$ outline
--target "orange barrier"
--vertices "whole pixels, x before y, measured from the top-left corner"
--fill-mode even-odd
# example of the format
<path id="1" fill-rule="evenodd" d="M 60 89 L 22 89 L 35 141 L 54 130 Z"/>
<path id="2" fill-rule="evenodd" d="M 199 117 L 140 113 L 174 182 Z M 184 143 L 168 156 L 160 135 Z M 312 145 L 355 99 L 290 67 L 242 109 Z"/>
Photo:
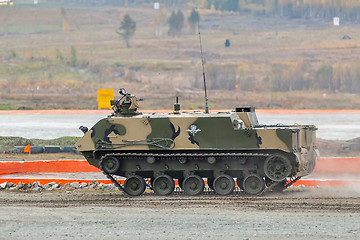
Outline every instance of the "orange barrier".
<path id="1" fill-rule="evenodd" d="M 316 166 L 315 167 L 314 172 L 323 173 L 360 173 L 360 157 L 323 157 L 320 159 L 321 160 L 316 162 Z"/>
<path id="2" fill-rule="evenodd" d="M 4 174 L 25 173 L 29 173 L 52 172 L 52 173 L 59 172 L 99 172 L 99 169 L 91 165 L 85 160 L 46 160 L 42 161 L 19 161 L 7 162 L 9 161 L 0 162 L 0 175 Z"/>
<path id="3" fill-rule="evenodd" d="M 11 162 L 7 161 L 0 162 L 0 175 L 10 175 L 0 179 L 0 183 L 7 182 L 20 183 L 18 182 L 27 183 L 31 183 L 38 181 L 43 185 L 52 182 L 54 182 L 63 184 L 75 182 L 81 182 L 90 183 L 94 180 L 97 180 L 99 183 L 110 184 L 110 180 L 102 179 L 84 179 L 52 178 L 45 178 L 38 176 L 14 178 L 11 174 L 42 173 L 87 173 L 101 172 L 100 170 L 92 165 L 88 164 L 86 160 L 46 160 L 42 161 L 15 161 Z M 360 184 L 360 180 L 357 176 L 360 171 L 360 157 L 348 157 L 346 158 L 332 157 L 322 158 L 317 163 L 314 173 L 320 173 L 323 177 L 317 177 L 314 179 L 301 179 L 293 184 L 293 186 L 301 186 L 301 185 L 313 187 L 318 186 L 343 186 L 356 184 L 356 185 Z M 326 179 L 323 174 L 329 174 L 333 176 L 337 174 L 352 173 L 355 178 L 353 179 L 336 179 L 332 178 Z M 120 184 L 124 184 L 124 180 L 120 180 Z M 176 185 L 178 185 L 177 180 L 175 180 Z"/>
<path id="4" fill-rule="evenodd" d="M 21 183 L 26 184 L 31 184 L 37 181 L 43 185 L 53 182 L 64 185 L 67 183 L 71 183 L 75 182 L 82 183 L 91 183 L 92 181 L 96 181 L 99 183 L 107 184 L 111 184 L 111 180 L 97 179 L 93 179 L 91 180 L 87 179 L 81 180 L 83 179 L 67 179 L 55 178 L 51 179 L 19 178 L 8 178 L 4 179 L 0 179 L 0 183 L 7 182 L 11 182 L 15 184 Z M 291 185 L 295 187 L 299 186 L 316 187 L 318 186 L 323 187 L 335 187 L 351 185 L 360 185 L 360 179 L 351 180 L 347 180 L 321 179 L 322 180 L 316 179 L 301 179 Z M 118 182 L 123 185 L 126 180 L 119 180 Z M 175 180 L 175 185 L 178 186 L 177 180 Z"/>
<path id="5" fill-rule="evenodd" d="M 40 179 L 30 178 L 7 178 L 5 179 L 0 179 L 0 183 L 7 182 L 11 182 L 15 184 L 21 183 L 26 184 L 31 184 L 35 182 L 39 181 L 40 184 L 43 185 L 53 182 L 64 185 L 67 183 L 79 182 L 80 183 L 90 183 L 93 181 L 98 181 L 98 183 L 110 184 L 112 182 L 109 180 L 96 180 L 98 179 L 90 180 L 66 179 L 57 178 L 49 179 L 44 179 L 38 178 Z M 124 184 L 124 181 L 122 180 L 118 181 L 122 184 Z"/>
<path id="6" fill-rule="evenodd" d="M 339 180 L 329 179 L 317 180 L 319 179 L 313 180 L 301 179 L 291 185 L 294 186 L 300 186 L 315 187 L 319 186 L 324 187 L 330 186 L 331 187 L 345 186 L 350 185 L 357 185 L 357 187 L 360 183 L 360 180 L 357 179 L 353 180 Z"/>
<path id="7" fill-rule="evenodd" d="M 85 160 L 44 160 L 42 161 L 0 161 L 0 175 L 8 174 L 21 173 L 27 173 L 54 172 L 52 173 L 61 172 L 99 172 L 99 169 L 91 165 Z M 321 158 L 321 160 L 316 162 L 316 166 L 313 172 L 324 173 L 360 173 L 360 157 L 328 157 L 326 158 Z"/>

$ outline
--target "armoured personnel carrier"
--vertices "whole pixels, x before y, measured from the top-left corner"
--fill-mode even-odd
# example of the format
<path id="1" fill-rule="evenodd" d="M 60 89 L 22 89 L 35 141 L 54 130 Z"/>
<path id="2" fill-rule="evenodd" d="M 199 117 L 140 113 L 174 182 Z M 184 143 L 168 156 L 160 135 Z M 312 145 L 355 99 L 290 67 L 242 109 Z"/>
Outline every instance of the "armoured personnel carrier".
<path id="1" fill-rule="evenodd" d="M 119 93 L 123 96 L 118 100 L 111 101 L 114 112 L 106 118 L 100 120 L 89 130 L 85 127 L 79 127 L 85 134 L 76 144 L 77 149 L 82 153 L 90 164 L 101 169 L 119 189 L 132 196 L 141 195 L 147 187 L 152 188 L 157 195 L 170 195 L 174 190 L 175 184 L 174 179 L 178 180 L 179 185 L 187 195 L 197 195 L 202 193 L 205 185 L 205 178 L 209 187 L 214 190 L 216 194 L 225 195 L 231 194 L 235 187 L 235 179 L 238 186 L 247 194 L 256 195 L 271 189 L 284 189 L 303 176 L 310 174 L 314 169 L 317 156 L 317 149 L 315 145 L 316 135 L 316 127 L 312 125 L 259 125 L 254 107 L 239 107 L 232 111 L 212 113 L 195 111 L 190 113 L 181 111 L 177 100 L 174 106 L 174 111 L 170 113 L 142 113 L 137 111 L 139 98 L 121 89 Z M 116 176 L 126 177 L 123 187 L 116 179 Z"/>

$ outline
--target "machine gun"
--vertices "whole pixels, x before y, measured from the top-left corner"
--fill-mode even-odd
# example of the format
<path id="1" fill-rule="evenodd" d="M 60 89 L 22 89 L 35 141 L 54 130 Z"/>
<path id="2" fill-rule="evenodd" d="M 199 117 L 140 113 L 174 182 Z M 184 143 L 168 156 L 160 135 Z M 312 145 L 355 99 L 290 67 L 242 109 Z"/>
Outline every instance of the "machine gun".
<path id="1" fill-rule="evenodd" d="M 142 113 L 137 112 L 137 108 L 139 108 L 139 106 L 138 101 L 142 101 L 144 99 L 140 99 L 136 98 L 136 96 L 126 92 L 127 91 L 123 88 L 119 89 L 119 94 L 123 96 L 120 99 L 116 100 L 111 100 L 110 103 L 114 112 L 114 114 L 131 115 L 136 115 Z"/>

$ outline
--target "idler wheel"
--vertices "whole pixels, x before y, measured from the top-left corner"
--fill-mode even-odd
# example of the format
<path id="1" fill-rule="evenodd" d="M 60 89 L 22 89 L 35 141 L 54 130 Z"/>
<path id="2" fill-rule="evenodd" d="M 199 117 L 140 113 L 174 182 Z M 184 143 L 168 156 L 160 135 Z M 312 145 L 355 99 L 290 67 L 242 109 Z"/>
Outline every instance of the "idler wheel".
<path id="1" fill-rule="evenodd" d="M 224 174 L 222 175 L 221 175 L 216 178 L 215 179 L 213 185 L 215 192 L 220 195 L 228 195 L 234 191 L 235 185 L 234 179 L 231 176 Z"/>
<path id="2" fill-rule="evenodd" d="M 246 193 L 251 195 L 255 195 L 259 194 L 263 191 L 265 187 L 265 183 L 263 179 L 258 175 L 254 174 L 252 174 L 246 177 L 245 178 L 243 182 L 243 188 Z"/>
<path id="3" fill-rule="evenodd" d="M 126 179 L 124 184 L 124 188 L 126 192 L 127 193 L 131 196 L 138 196 L 142 194 L 145 190 L 146 189 L 146 185 L 145 181 L 142 177 L 138 175 L 133 175 L 135 176 L 131 176 Z"/>
<path id="4" fill-rule="evenodd" d="M 292 169 L 292 167 L 291 163 L 289 159 L 282 155 L 272 155 L 267 158 L 266 159 L 264 163 L 264 172 L 266 176 L 270 179 L 274 181 L 282 181 L 286 179 L 290 174 Z"/>
<path id="5" fill-rule="evenodd" d="M 116 173 L 119 169 L 120 167 L 120 163 L 118 159 L 114 157 L 105 157 L 102 162 L 102 169 L 107 173 L 112 174 Z"/>
<path id="6" fill-rule="evenodd" d="M 186 178 L 185 179 L 183 183 L 183 187 L 185 194 L 193 196 L 201 194 L 203 192 L 205 184 L 202 178 L 197 175 L 191 175 Z"/>
<path id="7" fill-rule="evenodd" d="M 161 175 L 157 177 L 156 177 L 153 183 L 153 188 L 156 194 L 164 196 L 165 195 L 169 195 L 172 193 L 173 193 L 175 185 L 174 181 L 170 176 L 166 175 Z"/>

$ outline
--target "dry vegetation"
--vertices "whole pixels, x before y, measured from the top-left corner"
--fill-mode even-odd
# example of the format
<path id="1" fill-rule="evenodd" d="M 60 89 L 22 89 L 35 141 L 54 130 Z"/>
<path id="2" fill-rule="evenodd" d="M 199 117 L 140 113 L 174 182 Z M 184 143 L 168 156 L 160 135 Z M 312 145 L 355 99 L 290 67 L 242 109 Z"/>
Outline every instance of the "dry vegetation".
<path id="1" fill-rule="evenodd" d="M 201 61 L 198 36 L 187 33 L 188 26 L 184 27 L 182 36 L 173 38 L 166 35 L 167 26 L 163 26 L 163 36 L 155 37 L 155 27 L 152 23 L 158 12 L 146 5 L 135 8 L 113 7 L 107 6 L 95 7 L 65 6 L 66 14 L 66 22 L 64 26 L 60 6 L 34 7 L 26 4 L 16 7 L 0 8 L 0 105 L 0 109 L 35 108 L 97 108 L 96 91 L 100 88 L 112 88 L 116 90 L 122 87 L 144 98 L 143 107 L 149 109 L 170 108 L 177 95 L 180 99 L 183 108 L 201 108 L 203 104 Z M 267 18 L 258 18 L 235 13 L 200 10 L 200 22 L 211 108 L 232 108 L 238 105 L 254 105 L 261 108 L 359 108 L 360 99 L 354 87 L 346 88 L 345 74 L 360 87 L 359 71 L 360 33 L 358 25 L 352 24 L 334 28 L 330 22 L 310 20 Z M 128 48 L 116 32 L 122 18 L 125 14 L 129 14 L 137 23 L 135 35 L 131 42 L 132 48 Z M 325 73 L 318 72 L 328 66 L 332 67 L 332 77 L 330 82 Z M 225 39 L 229 39 L 231 44 L 230 48 L 224 48 Z M 342 40 L 343 35 L 349 35 L 352 39 Z M 324 88 L 321 84 L 329 84 L 333 85 Z M 190 13 L 184 9 L 185 16 Z M 173 9 L 167 9 L 168 15 Z"/>

